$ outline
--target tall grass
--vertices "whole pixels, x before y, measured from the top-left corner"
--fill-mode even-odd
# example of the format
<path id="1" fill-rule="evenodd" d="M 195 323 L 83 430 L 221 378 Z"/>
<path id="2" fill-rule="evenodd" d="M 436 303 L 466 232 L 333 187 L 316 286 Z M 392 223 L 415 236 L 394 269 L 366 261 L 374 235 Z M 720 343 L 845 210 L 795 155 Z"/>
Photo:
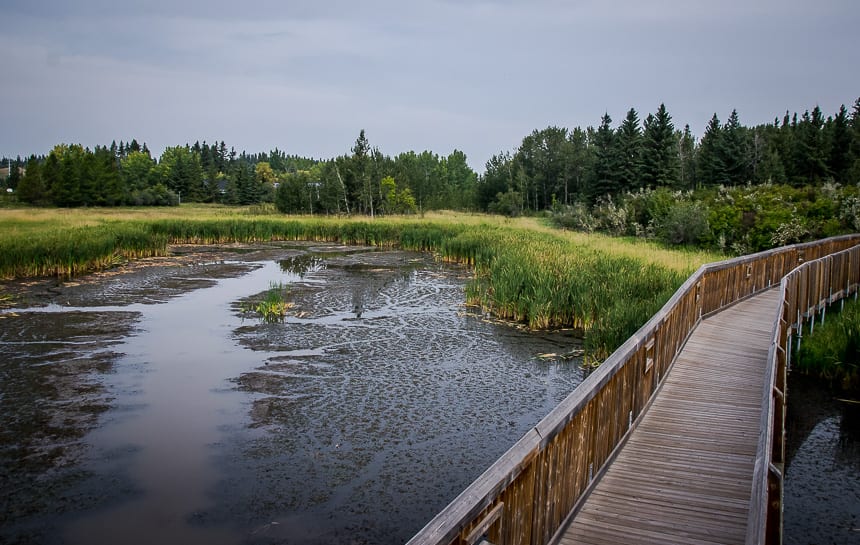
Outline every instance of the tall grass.
<path id="1" fill-rule="evenodd" d="M 274 216 L 247 210 L 212 207 L 181 208 L 177 211 L 155 213 L 130 209 L 125 215 L 110 211 L 93 211 L 89 214 L 39 211 L 31 217 L 0 210 L 0 276 L 7 278 L 54 275 L 64 277 L 109 267 L 122 260 L 167 254 L 170 243 L 206 244 L 243 242 L 307 240 L 435 252 L 440 259 L 467 264 L 474 269 L 474 277 L 467 287 L 467 300 L 507 320 L 525 323 L 535 329 L 570 327 L 582 330 L 587 348 L 594 357 L 602 357 L 622 343 L 661 306 L 704 258 L 601 237 L 585 238 L 549 229 L 535 220 L 509 220 L 495 217 L 441 214 L 420 218 L 394 218 L 360 219 Z"/>
<path id="2" fill-rule="evenodd" d="M 803 336 L 794 366 L 803 373 L 813 375 L 840 385 L 844 389 L 856 392 L 860 391 L 860 304 L 856 301 L 847 301 L 842 311 L 837 314 L 830 314 L 824 324 L 816 325 L 812 334 Z"/>

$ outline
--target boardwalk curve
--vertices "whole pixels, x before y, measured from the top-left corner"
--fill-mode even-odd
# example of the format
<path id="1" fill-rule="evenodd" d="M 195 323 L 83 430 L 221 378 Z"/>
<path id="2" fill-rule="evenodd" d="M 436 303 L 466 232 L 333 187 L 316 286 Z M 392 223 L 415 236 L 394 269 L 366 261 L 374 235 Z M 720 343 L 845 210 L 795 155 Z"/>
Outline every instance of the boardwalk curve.
<path id="1" fill-rule="evenodd" d="M 774 289 L 744 301 L 704 320 L 696 329 L 679 355 L 664 384 L 639 425 L 582 506 L 559 542 L 564 545 L 623 543 L 658 544 L 694 544 L 741 543 L 745 541 L 761 415 L 761 398 L 774 318 L 779 308 L 779 292 Z"/>
<path id="2" fill-rule="evenodd" d="M 782 492 L 785 451 L 786 376 L 794 338 L 829 305 L 860 290 L 860 233 L 789 246 L 706 265 L 691 275 L 659 311 L 567 397 L 412 538 L 407 545 L 545 545 L 551 543 L 711 543 L 780 544 L 782 540 Z M 623 465 L 629 455 L 635 463 Z"/>

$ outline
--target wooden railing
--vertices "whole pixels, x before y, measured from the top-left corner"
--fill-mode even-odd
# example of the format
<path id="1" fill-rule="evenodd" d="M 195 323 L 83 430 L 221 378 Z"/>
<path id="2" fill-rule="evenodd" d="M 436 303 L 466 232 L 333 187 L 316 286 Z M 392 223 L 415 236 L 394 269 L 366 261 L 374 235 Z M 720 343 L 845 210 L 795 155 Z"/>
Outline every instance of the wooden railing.
<path id="1" fill-rule="evenodd" d="M 497 545 L 542 545 L 550 542 L 576 509 L 638 421 L 688 338 L 702 317 L 775 285 L 801 263 L 811 261 L 860 243 L 860 235 L 851 235 L 805 244 L 790 246 L 703 266 L 680 287 L 664 307 L 619 348 L 564 400 L 409 541 L 409 545 L 471 545 L 486 540 Z M 798 301 L 809 302 L 808 288 L 798 293 Z"/>
<path id="2" fill-rule="evenodd" d="M 746 545 L 777 544 L 782 543 L 782 502 L 785 456 L 785 426 L 787 371 L 792 349 L 793 334 L 802 334 L 803 323 L 809 320 L 812 328 L 817 315 L 824 317 L 828 305 L 857 293 L 860 282 L 860 246 L 854 246 L 849 249 L 804 262 L 785 276 L 781 282 L 781 304 L 775 317 L 762 402 L 762 415 L 759 440 L 755 466 Z"/>

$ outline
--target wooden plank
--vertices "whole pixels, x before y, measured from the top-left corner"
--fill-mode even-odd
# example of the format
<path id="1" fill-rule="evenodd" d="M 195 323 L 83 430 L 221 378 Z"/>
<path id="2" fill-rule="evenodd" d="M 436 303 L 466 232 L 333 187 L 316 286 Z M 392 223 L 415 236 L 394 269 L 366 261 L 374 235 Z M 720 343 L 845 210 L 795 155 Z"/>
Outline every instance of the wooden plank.
<path id="1" fill-rule="evenodd" d="M 559 541 L 563 545 L 619 543 L 739 543 L 746 535 L 751 486 L 760 431 L 761 401 L 769 345 L 780 294 L 776 289 L 746 300 L 704 320 L 689 339 L 655 400 L 614 461 L 579 510 Z"/>

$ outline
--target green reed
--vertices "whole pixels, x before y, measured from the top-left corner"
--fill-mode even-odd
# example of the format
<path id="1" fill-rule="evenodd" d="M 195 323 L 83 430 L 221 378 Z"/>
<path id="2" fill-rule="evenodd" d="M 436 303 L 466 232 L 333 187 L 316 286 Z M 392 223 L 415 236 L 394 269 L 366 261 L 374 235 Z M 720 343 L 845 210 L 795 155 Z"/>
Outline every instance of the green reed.
<path id="1" fill-rule="evenodd" d="M 805 374 L 816 376 L 839 385 L 843 390 L 860 393 L 860 303 L 856 301 L 845 301 L 844 308 L 840 311 L 841 304 L 834 305 L 828 310 L 824 324 L 816 324 L 810 335 L 808 327 L 801 341 L 793 366 Z"/>
<path id="2" fill-rule="evenodd" d="M 582 331 L 588 351 L 600 358 L 622 343 L 662 305 L 690 272 L 666 268 L 641 257 L 588 244 L 588 239 L 573 239 L 562 233 L 515 224 L 510 225 L 493 218 L 446 216 L 429 220 L 414 218 L 355 219 L 256 215 L 180 208 L 173 216 L 129 217 L 110 216 L 64 229 L 60 220 L 41 219 L 40 227 L 22 226 L 23 221 L 0 223 L 6 234 L 0 240 L 0 277 L 13 278 L 51 275 L 66 277 L 113 266 L 124 260 L 168 254 L 168 244 L 184 243 L 197 244 L 304 240 L 433 252 L 442 260 L 469 265 L 475 272 L 466 289 L 467 301 L 495 314 L 502 319 L 525 323 L 536 329 L 571 327 Z M 273 299 L 269 313 L 276 314 L 284 309 Z"/>

